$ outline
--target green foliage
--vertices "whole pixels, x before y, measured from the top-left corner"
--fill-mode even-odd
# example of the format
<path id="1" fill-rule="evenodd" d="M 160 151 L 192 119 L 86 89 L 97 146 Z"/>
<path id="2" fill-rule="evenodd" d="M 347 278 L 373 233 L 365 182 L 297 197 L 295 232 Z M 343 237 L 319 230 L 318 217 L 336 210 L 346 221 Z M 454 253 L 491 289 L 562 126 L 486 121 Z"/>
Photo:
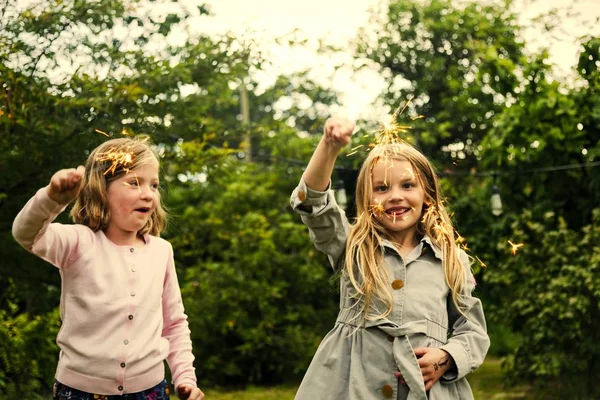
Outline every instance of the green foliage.
<path id="1" fill-rule="evenodd" d="M 442 164 L 444 169 L 451 167 L 453 161 L 459 161 L 463 169 L 475 166 L 477 157 L 480 153 L 479 143 L 489 130 L 494 116 L 503 109 L 505 101 L 513 96 L 514 90 L 518 85 L 518 68 L 522 61 L 523 43 L 518 39 L 519 29 L 515 15 L 508 11 L 508 4 L 472 2 L 464 2 L 460 7 L 450 0 L 406 1 L 391 1 L 386 13 L 366 33 L 359 47 L 358 55 L 369 59 L 379 64 L 389 85 L 383 96 L 386 103 L 394 109 L 414 97 L 413 108 L 417 114 L 425 115 L 425 119 L 412 122 L 414 139 L 422 147 L 426 154 L 435 154 L 436 160 Z"/>
<path id="2" fill-rule="evenodd" d="M 330 282 L 331 269 L 327 265 L 323 255 L 314 250 L 305 228 L 289 208 L 289 196 L 302 171 L 285 165 L 250 164 L 231 159 L 204 169 L 202 181 L 170 182 L 169 203 L 177 217 L 177 224 L 169 231 L 180 271 L 186 310 L 189 316 L 197 361 L 197 373 L 201 381 L 210 377 L 206 384 L 236 384 L 280 382 L 302 374 L 323 335 L 331 326 L 337 310 L 337 292 Z M 268 139 L 260 141 L 265 147 Z"/>
<path id="3" fill-rule="evenodd" d="M 57 309 L 46 314 L 34 316 L 27 313 L 19 313 L 19 306 L 15 303 L 16 295 L 16 287 L 11 280 L 1 299 L 2 308 L 0 308 L 0 391 L 4 398 L 20 399 L 25 398 L 37 398 L 37 394 L 50 391 L 48 383 L 52 381 L 54 374 L 58 352 L 55 339 L 59 329 L 59 318 Z"/>
<path id="4" fill-rule="evenodd" d="M 534 219 L 530 211 L 525 210 L 513 225 L 513 241 L 524 244 L 515 257 L 508 257 L 497 267 L 486 274 L 487 283 L 495 286 L 500 298 L 495 312 L 509 326 L 520 333 L 522 340 L 514 353 L 507 360 L 511 377 L 524 380 L 543 383 L 550 391 L 545 398 L 598 399 L 600 391 L 596 373 L 600 357 L 599 336 L 600 326 L 597 318 L 591 317 L 600 313 L 600 282 L 597 278 L 600 271 L 600 210 L 595 211 L 592 223 L 577 231 L 568 228 L 564 219 L 549 211 L 541 220 Z"/>

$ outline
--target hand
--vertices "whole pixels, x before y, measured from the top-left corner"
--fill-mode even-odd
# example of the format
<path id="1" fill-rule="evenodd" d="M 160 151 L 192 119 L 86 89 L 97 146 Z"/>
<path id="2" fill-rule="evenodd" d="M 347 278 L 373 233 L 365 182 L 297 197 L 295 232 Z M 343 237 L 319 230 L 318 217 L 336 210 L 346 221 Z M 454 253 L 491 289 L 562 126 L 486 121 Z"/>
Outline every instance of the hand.
<path id="1" fill-rule="evenodd" d="M 430 390 L 433 385 L 441 378 L 444 373 L 454 366 L 454 360 L 447 352 L 438 348 L 415 348 L 414 352 L 417 358 L 423 376 L 425 388 L 426 391 Z M 396 372 L 395 376 L 400 379 L 403 379 L 400 372 Z"/>
<path id="2" fill-rule="evenodd" d="M 77 197 L 81 188 L 81 179 L 86 169 L 82 166 L 80 166 L 75 169 L 66 169 L 60 170 L 53 175 L 47 188 L 47 195 L 53 200 L 62 205 L 67 205 Z"/>
<path id="3" fill-rule="evenodd" d="M 334 146 L 335 148 L 340 149 L 350 143 L 352 134 L 354 130 L 355 126 L 354 122 L 342 117 L 331 117 L 325 122 L 324 131 L 324 135 L 323 137 L 326 143 Z"/>
<path id="4" fill-rule="evenodd" d="M 205 396 L 203 392 L 198 388 L 192 385 L 186 384 L 182 384 L 177 387 L 177 394 L 180 400 L 203 400 Z"/>

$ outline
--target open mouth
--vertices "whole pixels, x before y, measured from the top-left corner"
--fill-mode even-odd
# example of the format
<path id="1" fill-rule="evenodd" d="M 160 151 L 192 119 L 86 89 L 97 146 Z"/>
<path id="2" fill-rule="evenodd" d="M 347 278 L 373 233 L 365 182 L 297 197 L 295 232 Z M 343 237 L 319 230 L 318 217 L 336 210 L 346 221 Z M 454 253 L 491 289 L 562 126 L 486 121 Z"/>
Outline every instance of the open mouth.
<path id="1" fill-rule="evenodd" d="M 385 213 L 395 220 L 399 218 L 401 218 L 408 214 L 411 210 L 411 208 L 405 207 L 392 207 L 390 208 L 385 210 Z"/>
<path id="2" fill-rule="evenodd" d="M 145 214 L 149 213 L 151 209 L 148 207 L 143 207 L 135 209 L 136 212 L 139 212 Z"/>

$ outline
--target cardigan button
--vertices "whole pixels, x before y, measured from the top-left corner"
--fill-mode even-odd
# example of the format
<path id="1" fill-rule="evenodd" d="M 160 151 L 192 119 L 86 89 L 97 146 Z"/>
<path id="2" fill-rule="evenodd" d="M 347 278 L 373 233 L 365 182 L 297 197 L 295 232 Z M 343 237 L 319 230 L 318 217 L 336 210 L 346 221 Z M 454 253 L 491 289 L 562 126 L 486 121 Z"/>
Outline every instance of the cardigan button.
<path id="1" fill-rule="evenodd" d="M 397 279 L 392 282 L 392 287 L 394 290 L 398 290 L 402 288 L 404 285 L 404 284 L 403 280 Z"/>
<path id="2" fill-rule="evenodd" d="M 393 395 L 393 389 L 391 385 L 387 384 L 383 386 L 382 390 L 382 394 L 387 398 L 391 398 Z"/>
<path id="3" fill-rule="evenodd" d="M 299 190 L 298 195 L 298 199 L 302 202 L 306 200 L 306 192 L 303 190 Z"/>

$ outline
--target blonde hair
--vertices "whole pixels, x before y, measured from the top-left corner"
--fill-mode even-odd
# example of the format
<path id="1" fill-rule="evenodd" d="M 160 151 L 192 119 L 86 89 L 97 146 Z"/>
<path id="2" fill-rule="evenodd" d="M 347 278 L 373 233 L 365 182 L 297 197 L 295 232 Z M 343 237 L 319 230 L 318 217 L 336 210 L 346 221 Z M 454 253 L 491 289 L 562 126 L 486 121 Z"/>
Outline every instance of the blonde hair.
<path id="1" fill-rule="evenodd" d="M 441 250 L 446 282 L 452 292 L 452 299 L 458 310 L 463 313 L 463 292 L 466 287 L 466 272 L 459 258 L 459 250 L 455 242 L 454 230 L 449 216 L 442 202 L 438 178 L 429 160 L 415 148 L 405 143 L 379 144 L 370 151 L 358 174 L 355 200 L 357 209 L 357 221 L 351 228 L 346 245 L 345 268 L 351 282 L 357 292 L 357 297 L 364 299 L 361 315 L 368 319 L 386 317 L 392 310 L 393 299 L 386 268 L 382 268 L 384 252 L 383 239 L 390 239 L 387 230 L 371 212 L 372 170 L 377 161 L 399 160 L 408 161 L 415 172 L 416 178 L 424 189 L 425 197 L 422 216 L 417 226 L 417 231 L 430 237 L 433 244 Z M 384 303 L 386 310 L 382 313 L 378 311 L 373 316 L 371 312 L 376 298 Z"/>
<path id="2" fill-rule="evenodd" d="M 107 200 L 107 190 L 109 183 L 119 178 L 128 172 L 148 163 L 160 161 L 157 154 L 151 147 L 146 138 L 137 138 L 123 138 L 113 139 L 105 142 L 92 151 L 85 164 L 85 173 L 82 179 L 81 190 L 70 212 L 71 217 L 75 223 L 86 225 L 94 231 L 105 230 L 111 218 Z M 158 236 L 167 226 L 167 213 L 159 195 L 159 202 L 146 224 L 138 233 Z"/>

